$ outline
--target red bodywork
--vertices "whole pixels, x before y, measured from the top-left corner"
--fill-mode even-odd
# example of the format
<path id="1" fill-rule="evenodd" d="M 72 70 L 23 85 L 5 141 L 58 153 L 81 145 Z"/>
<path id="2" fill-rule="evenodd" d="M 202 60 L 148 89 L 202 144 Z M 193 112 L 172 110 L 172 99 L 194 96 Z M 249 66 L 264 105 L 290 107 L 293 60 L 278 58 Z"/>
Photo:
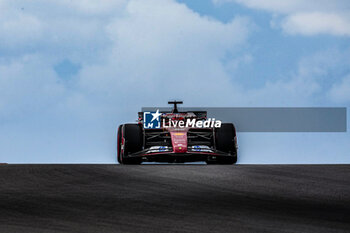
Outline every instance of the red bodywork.
<path id="1" fill-rule="evenodd" d="M 177 130 L 171 129 L 173 130 L 169 130 L 171 137 L 172 145 L 174 154 L 175 153 L 186 153 L 187 151 L 187 130 Z"/>
<path id="2" fill-rule="evenodd" d="M 169 138 L 171 142 L 166 149 L 162 150 L 163 149 L 156 150 L 156 149 L 148 151 L 143 156 L 149 156 L 163 154 L 181 155 L 190 154 L 206 154 L 210 153 L 214 155 L 217 154 L 213 151 L 206 151 L 206 152 L 198 150 L 194 150 L 190 149 L 191 145 L 188 144 L 189 140 L 188 135 L 190 130 L 196 129 L 197 128 L 186 127 L 182 127 L 176 126 L 169 124 L 170 121 L 174 122 L 185 121 L 188 119 L 206 120 L 206 114 L 200 117 L 199 117 L 192 112 L 185 112 L 187 113 L 181 112 L 183 113 L 163 113 L 161 117 L 161 129 L 153 130 L 155 129 L 145 129 L 145 132 L 160 131 L 165 133 Z M 208 128 L 207 131 L 212 133 L 214 132 L 213 128 Z M 142 117 L 139 117 L 139 123 L 143 124 Z"/>

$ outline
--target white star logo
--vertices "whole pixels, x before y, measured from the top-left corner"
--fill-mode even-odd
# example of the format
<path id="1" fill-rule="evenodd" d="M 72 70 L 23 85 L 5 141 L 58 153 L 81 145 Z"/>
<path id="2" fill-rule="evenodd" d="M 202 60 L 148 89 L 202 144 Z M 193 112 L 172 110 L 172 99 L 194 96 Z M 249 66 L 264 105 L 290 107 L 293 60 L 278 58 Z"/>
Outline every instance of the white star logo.
<path id="1" fill-rule="evenodd" d="M 152 122 L 160 116 L 163 114 L 159 113 L 159 109 L 157 109 L 156 113 L 152 113 L 153 118 L 152 118 L 151 122 Z"/>

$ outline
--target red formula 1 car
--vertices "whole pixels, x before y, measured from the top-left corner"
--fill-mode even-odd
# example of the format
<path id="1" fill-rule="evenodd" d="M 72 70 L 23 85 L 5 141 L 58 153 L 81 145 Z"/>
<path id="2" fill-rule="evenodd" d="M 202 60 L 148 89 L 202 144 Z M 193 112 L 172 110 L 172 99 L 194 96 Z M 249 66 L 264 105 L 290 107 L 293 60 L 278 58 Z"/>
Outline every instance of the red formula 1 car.
<path id="1" fill-rule="evenodd" d="M 181 112 L 178 111 L 177 104 L 182 104 L 182 101 L 172 101 L 168 104 L 174 104 L 173 110 L 168 112 L 139 112 L 139 116 L 138 123 L 132 124 L 123 124 L 118 127 L 117 138 L 117 156 L 119 164 L 139 164 L 143 162 L 174 162 L 178 163 L 189 162 L 204 161 L 208 164 L 234 164 L 237 160 L 237 140 L 235 126 L 231 123 L 223 123 L 211 119 L 207 119 L 207 112 L 203 111 Z"/>

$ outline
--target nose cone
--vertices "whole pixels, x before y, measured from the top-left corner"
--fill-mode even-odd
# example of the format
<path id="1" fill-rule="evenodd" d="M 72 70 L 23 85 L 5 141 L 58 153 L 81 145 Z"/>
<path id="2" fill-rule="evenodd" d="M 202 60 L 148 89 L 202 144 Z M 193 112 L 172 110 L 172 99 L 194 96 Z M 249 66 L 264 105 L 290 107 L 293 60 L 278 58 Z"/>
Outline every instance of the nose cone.
<path id="1" fill-rule="evenodd" d="M 176 132 L 170 132 L 171 136 L 172 144 L 173 148 L 173 152 L 178 153 L 183 153 L 187 152 L 187 132 L 182 131 L 178 132 L 174 131 Z"/>

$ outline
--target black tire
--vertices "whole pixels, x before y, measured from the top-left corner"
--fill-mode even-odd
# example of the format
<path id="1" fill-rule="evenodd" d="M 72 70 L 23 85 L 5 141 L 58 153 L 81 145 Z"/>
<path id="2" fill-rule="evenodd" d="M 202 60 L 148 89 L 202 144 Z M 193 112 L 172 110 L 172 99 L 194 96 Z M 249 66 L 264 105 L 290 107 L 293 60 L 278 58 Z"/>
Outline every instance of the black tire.
<path id="1" fill-rule="evenodd" d="M 124 140 L 124 148 L 123 152 L 120 152 L 120 163 L 123 164 L 140 164 L 141 162 L 141 158 L 130 158 L 128 155 L 142 150 L 143 144 L 143 137 L 142 126 L 138 124 L 124 124 L 121 129 L 122 132 L 122 136 Z"/>
<path id="2" fill-rule="evenodd" d="M 122 129 L 123 125 L 121 125 L 118 127 L 117 136 L 117 159 L 119 164 L 123 163 L 121 161 L 121 143 L 122 133 Z"/>
<path id="3" fill-rule="evenodd" d="M 215 139 L 216 149 L 220 151 L 224 152 L 228 154 L 228 156 L 221 156 L 217 157 L 217 160 L 213 161 L 207 161 L 207 164 L 233 164 L 237 162 L 237 150 L 235 140 L 236 135 L 236 131 L 234 125 L 231 123 L 223 123 L 220 128 L 216 128 L 215 131 Z"/>

